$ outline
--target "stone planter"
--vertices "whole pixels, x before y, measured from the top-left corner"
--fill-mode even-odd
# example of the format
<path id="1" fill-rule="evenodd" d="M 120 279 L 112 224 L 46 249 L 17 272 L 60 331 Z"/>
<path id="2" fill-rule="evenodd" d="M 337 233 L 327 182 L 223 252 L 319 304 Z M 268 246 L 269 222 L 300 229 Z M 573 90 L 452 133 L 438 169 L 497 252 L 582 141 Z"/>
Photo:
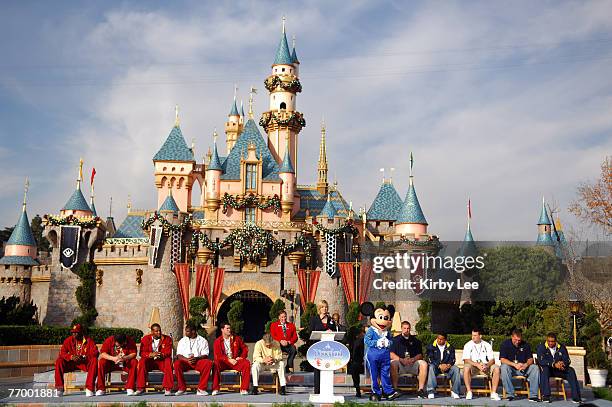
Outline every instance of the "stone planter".
<path id="1" fill-rule="evenodd" d="M 606 380 L 608 371 L 605 369 L 597 369 L 587 368 L 590 379 L 591 385 L 593 387 L 605 387 L 606 385 Z"/>

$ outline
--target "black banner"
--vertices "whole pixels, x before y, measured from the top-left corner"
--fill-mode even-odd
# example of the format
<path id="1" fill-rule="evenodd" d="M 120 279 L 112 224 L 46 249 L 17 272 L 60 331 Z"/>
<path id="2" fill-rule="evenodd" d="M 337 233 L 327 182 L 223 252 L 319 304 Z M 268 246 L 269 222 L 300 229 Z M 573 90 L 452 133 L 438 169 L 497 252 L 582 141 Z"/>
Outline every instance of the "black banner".
<path id="1" fill-rule="evenodd" d="M 72 268 L 77 263 L 81 228 L 80 226 L 61 226 L 60 261 L 63 268 Z"/>

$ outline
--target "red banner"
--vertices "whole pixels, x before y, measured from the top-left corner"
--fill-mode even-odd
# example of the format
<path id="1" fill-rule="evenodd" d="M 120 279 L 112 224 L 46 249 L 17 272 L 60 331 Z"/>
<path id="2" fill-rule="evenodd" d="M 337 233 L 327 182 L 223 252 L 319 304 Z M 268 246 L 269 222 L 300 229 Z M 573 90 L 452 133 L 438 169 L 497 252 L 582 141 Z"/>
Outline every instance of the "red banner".
<path id="1" fill-rule="evenodd" d="M 219 303 L 220 297 L 222 292 L 224 276 L 224 268 L 216 268 L 214 279 L 212 297 L 211 296 L 210 306 L 211 314 L 216 317 L 217 307 Z"/>
<path id="2" fill-rule="evenodd" d="M 297 274 L 298 278 L 298 283 L 301 293 L 300 299 L 303 309 L 307 308 L 306 307 L 306 303 L 310 302 L 314 302 L 316 297 L 316 293 L 321 272 L 320 270 L 311 270 L 307 271 L 303 269 L 299 269 Z"/>
<path id="3" fill-rule="evenodd" d="M 210 293 L 211 289 L 210 284 L 210 280 L 211 266 L 206 264 L 196 264 L 196 281 L 195 296 L 200 297 L 205 297 L 209 304 L 211 303 Z"/>
<path id="4" fill-rule="evenodd" d="M 174 266 L 174 270 L 177 280 L 178 287 L 183 311 L 184 318 L 186 321 L 189 317 L 188 306 L 189 308 L 189 282 L 190 278 L 189 273 L 189 265 L 186 263 L 176 263 Z"/>
<path id="5" fill-rule="evenodd" d="M 342 283 L 344 293 L 348 304 L 354 302 L 356 298 L 355 294 L 355 290 L 354 263 L 350 262 L 338 262 Z"/>
<path id="6" fill-rule="evenodd" d="M 370 287 L 372 282 L 373 276 L 373 272 L 372 265 L 370 261 L 362 261 L 360 270 L 359 293 L 359 303 L 361 304 L 366 301 L 367 301 Z"/>

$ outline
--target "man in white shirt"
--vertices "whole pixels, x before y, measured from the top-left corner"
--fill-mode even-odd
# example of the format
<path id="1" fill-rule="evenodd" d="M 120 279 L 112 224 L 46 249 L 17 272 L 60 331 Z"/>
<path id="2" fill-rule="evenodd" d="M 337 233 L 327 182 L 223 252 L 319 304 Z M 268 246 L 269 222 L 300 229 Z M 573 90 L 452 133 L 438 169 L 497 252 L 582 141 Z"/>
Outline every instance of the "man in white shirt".
<path id="1" fill-rule="evenodd" d="M 179 342 L 177 348 L 177 359 L 174 363 L 174 369 L 177 377 L 178 385 L 178 391 L 174 394 L 180 395 L 184 394 L 186 390 L 186 384 L 184 378 L 184 371 L 189 370 L 197 370 L 200 374 L 200 378 L 197 390 L 197 395 L 205 396 L 208 395 L 207 388 L 209 377 L 214 363 L 208 358 L 209 352 L 208 340 L 197 334 L 197 327 L 193 324 L 188 322 L 185 327 L 185 335 Z"/>
<path id="2" fill-rule="evenodd" d="M 484 375 L 492 379 L 491 399 L 497 401 L 501 399 L 497 392 L 500 378 L 500 370 L 499 366 L 495 364 L 495 359 L 492 347 L 488 342 L 482 340 L 482 331 L 479 329 L 473 329 L 471 334 L 472 340 L 466 343 L 463 350 L 464 368 L 464 381 L 466 388 L 466 399 L 470 400 L 473 396 L 471 389 L 471 379 L 473 375 Z"/>

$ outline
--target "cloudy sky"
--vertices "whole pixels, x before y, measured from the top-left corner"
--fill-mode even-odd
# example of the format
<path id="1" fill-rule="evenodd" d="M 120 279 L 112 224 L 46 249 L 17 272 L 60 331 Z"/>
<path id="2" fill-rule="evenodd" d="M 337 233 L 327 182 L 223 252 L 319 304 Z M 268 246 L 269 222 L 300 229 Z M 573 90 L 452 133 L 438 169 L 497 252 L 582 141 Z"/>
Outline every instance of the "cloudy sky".
<path id="1" fill-rule="evenodd" d="M 466 200 L 472 198 L 474 236 L 479 240 L 534 240 L 542 195 L 556 203 L 566 224 L 575 220 L 567 211 L 578 183 L 596 179 L 602 159 L 612 152 L 612 21 L 611 2 L 430 2 L 400 1 L 310 2 L 306 5 L 288 2 L 86 2 L 8 2 L 3 2 L 0 29 L 0 226 L 8 226 L 17 221 L 25 176 L 30 177 L 29 214 L 58 213 L 74 188 L 79 156 L 85 159 L 85 174 L 96 168 L 96 204 L 99 214 L 107 216 L 109 196 L 113 196 L 113 216 L 122 221 L 129 193 L 136 208 L 154 208 L 156 200 L 151 159 L 173 126 L 175 103 L 180 106 L 181 126 L 188 143 L 194 138 L 198 158 L 209 148 L 213 128 L 222 129 L 232 100 L 234 82 L 238 84 L 240 97 L 246 99 L 250 84 L 261 89 L 254 104 L 257 116 L 265 109 L 267 96 L 262 83 L 269 72 L 281 31 L 281 15 L 287 15 L 287 35 L 296 35 L 303 91 L 298 97 L 298 109 L 306 114 L 307 126 L 300 135 L 299 184 L 315 183 L 321 117 L 327 124 L 330 177 L 337 179 L 343 195 L 357 207 L 371 204 L 381 183 L 380 167 L 395 168 L 393 180 L 402 198 L 407 191 L 410 150 L 415 154 L 415 187 L 432 232 L 446 239 L 460 239 L 464 235 Z"/>

